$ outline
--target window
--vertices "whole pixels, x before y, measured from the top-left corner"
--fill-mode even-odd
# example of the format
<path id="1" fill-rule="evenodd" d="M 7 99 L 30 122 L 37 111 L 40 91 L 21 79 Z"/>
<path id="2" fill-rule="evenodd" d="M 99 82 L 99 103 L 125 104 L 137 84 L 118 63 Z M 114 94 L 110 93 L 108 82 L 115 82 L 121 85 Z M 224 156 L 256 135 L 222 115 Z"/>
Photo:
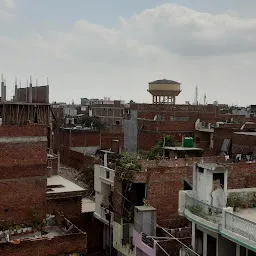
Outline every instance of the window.
<path id="1" fill-rule="evenodd" d="M 106 178 L 109 179 L 110 177 L 110 173 L 107 169 L 106 171 Z"/>
<path id="2" fill-rule="evenodd" d="M 198 167 L 198 171 L 201 173 L 204 173 L 204 168 L 200 167 Z"/>

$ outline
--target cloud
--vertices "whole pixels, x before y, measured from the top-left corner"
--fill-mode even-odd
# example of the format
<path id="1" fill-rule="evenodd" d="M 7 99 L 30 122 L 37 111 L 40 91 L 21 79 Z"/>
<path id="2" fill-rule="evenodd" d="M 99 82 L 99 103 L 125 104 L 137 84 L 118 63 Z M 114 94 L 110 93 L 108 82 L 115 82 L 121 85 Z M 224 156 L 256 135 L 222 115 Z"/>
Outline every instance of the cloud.
<path id="1" fill-rule="evenodd" d="M 15 4 L 13 0 L 4 0 L 5 5 L 7 8 L 11 8 L 10 9 L 15 7 Z"/>
<path id="2" fill-rule="evenodd" d="M 0 69 L 12 78 L 16 75 L 25 82 L 30 73 L 34 76 L 39 76 L 39 82 L 49 76 L 52 83 L 52 99 L 59 100 L 70 100 L 74 98 L 111 96 L 116 99 L 121 96 L 127 100 L 145 101 L 150 99 L 146 91 L 148 81 L 163 78 L 177 80 L 183 83 L 183 91 L 179 101 L 192 100 L 196 83 L 203 92 L 207 92 L 209 101 L 218 100 L 223 103 L 227 100 L 226 95 L 232 91 L 233 99 L 227 99 L 231 102 L 240 97 L 241 102 L 247 102 L 249 98 L 233 88 L 243 86 L 243 90 L 251 89 L 250 81 L 254 78 L 254 68 L 256 61 L 256 19 L 247 19 L 230 12 L 223 14 L 216 15 L 200 12 L 173 4 L 165 4 L 152 9 L 148 9 L 129 18 L 120 18 L 119 26 L 115 28 L 110 28 L 80 20 L 75 22 L 70 31 L 61 31 L 47 30 L 30 33 L 18 38 L 1 35 L 0 41 L 2 63 Z"/>
<path id="3" fill-rule="evenodd" d="M 13 17 L 14 15 L 12 11 L 12 10 L 15 6 L 15 4 L 13 0 L 0 0 L 0 21 L 7 20 L 7 21 Z"/>
<path id="4" fill-rule="evenodd" d="M 239 15 L 230 13 L 216 15 L 198 12 L 175 4 L 164 4 L 154 9 L 146 10 L 127 19 L 121 18 L 121 30 L 126 36 L 129 35 L 134 37 L 141 42 L 150 43 L 172 53 L 188 56 L 200 56 L 202 55 L 211 56 L 244 52 L 256 51 L 256 19 L 247 19 L 239 17 Z"/>

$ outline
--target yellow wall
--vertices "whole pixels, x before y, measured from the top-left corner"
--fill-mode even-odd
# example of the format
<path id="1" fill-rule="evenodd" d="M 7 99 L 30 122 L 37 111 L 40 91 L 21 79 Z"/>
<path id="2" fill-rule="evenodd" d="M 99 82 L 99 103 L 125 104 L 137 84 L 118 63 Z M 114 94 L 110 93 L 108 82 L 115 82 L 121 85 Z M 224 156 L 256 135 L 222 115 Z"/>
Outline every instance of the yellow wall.
<path id="1" fill-rule="evenodd" d="M 129 245 L 122 245 L 122 234 L 123 230 L 122 229 L 122 225 L 118 224 L 117 222 L 113 222 L 113 247 L 118 251 L 124 255 L 127 256 L 135 256 L 136 252 L 135 248 L 132 250 L 131 250 Z"/>
<path id="2" fill-rule="evenodd" d="M 149 90 L 161 90 L 166 91 L 171 90 L 169 91 L 174 90 L 178 90 L 179 92 L 180 88 L 180 84 L 149 84 Z"/>

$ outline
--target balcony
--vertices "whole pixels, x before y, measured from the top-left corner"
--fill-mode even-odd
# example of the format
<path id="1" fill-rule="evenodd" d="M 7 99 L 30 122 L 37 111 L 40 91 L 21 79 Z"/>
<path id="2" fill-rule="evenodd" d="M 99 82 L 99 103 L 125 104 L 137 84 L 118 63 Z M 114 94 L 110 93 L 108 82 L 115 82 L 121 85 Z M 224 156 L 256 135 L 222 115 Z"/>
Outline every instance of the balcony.
<path id="1" fill-rule="evenodd" d="M 208 227 L 212 229 L 218 230 L 222 220 L 222 209 L 198 200 L 194 198 L 193 193 L 190 192 L 192 191 L 180 191 L 179 208 L 180 215 L 184 215 L 189 219 L 193 222 L 193 220 L 202 224 L 203 225 Z"/>
<path id="2" fill-rule="evenodd" d="M 256 242 L 256 223 L 251 221 L 247 219 L 245 219 L 237 215 L 226 211 L 224 215 L 224 223 L 223 228 L 230 232 L 234 233 L 254 242 Z"/>
<path id="3" fill-rule="evenodd" d="M 246 247 L 251 250 L 255 251 L 256 245 L 256 210 L 255 197 L 256 193 L 255 188 L 251 189 L 228 190 L 228 194 L 227 207 L 221 209 L 198 200 L 193 197 L 193 191 L 180 191 L 179 198 L 179 214 L 186 217 L 191 221 L 211 230 L 217 232 L 230 240 L 243 246 L 246 244 Z"/>
<path id="4" fill-rule="evenodd" d="M 140 238 L 142 238 L 142 242 L 152 248 L 154 248 L 154 240 L 152 238 L 148 238 L 146 234 L 142 233 L 142 237 Z"/>
<path id="5" fill-rule="evenodd" d="M 113 169 L 107 168 L 109 167 L 100 166 L 100 178 L 104 183 L 109 184 L 114 184 L 114 180 L 115 172 Z"/>
<path id="6" fill-rule="evenodd" d="M 156 247 L 153 239 L 149 237 L 144 233 L 142 232 L 137 232 L 134 228 L 133 233 L 133 242 L 134 246 L 138 248 L 142 251 L 143 251 L 145 255 L 151 256 L 155 256 L 156 254 Z"/>

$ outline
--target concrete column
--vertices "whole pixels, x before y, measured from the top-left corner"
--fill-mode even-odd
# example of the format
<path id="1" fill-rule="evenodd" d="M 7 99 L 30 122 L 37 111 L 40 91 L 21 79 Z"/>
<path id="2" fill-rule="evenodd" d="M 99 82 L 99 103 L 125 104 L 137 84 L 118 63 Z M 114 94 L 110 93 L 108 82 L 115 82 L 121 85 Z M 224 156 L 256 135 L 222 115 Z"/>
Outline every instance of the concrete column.
<path id="1" fill-rule="evenodd" d="M 236 256 L 240 256 L 240 245 L 238 244 L 236 244 Z"/>
<path id="2" fill-rule="evenodd" d="M 225 221 L 226 223 L 226 212 L 233 213 L 233 208 L 231 207 L 226 207 L 228 208 L 223 208 L 222 211 L 222 218 L 221 222 L 222 226 L 222 229 L 225 229 L 226 225 Z"/>
<path id="3" fill-rule="evenodd" d="M 1 84 L 1 102 L 5 102 L 5 88 L 4 81 L 2 81 Z"/>
<path id="4" fill-rule="evenodd" d="M 194 222 L 192 222 L 192 234 L 191 245 L 194 251 L 196 250 L 196 226 Z"/>
<path id="5" fill-rule="evenodd" d="M 14 98 L 16 103 L 18 100 L 18 91 L 17 82 L 15 85 L 15 93 Z"/>
<path id="6" fill-rule="evenodd" d="M 57 155 L 57 176 L 60 172 L 60 152 L 58 152 Z"/>
<path id="7" fill-rule="evenodd" d="M 104 153 L 104 167 L 108 167 L 108 164 L 107 153 Z"/>
<path id="8" fill-rule="evenodd" d="M 203 256 L 207 256 L 207 233 L 205 232 L 203 232 Z"/>
<path id="9" fill-rule="evenodd" d="M 32 83 L 30 83 L 29 88 L 29 100 L 28 98 L 29 103 L 32 103 Z"/>

